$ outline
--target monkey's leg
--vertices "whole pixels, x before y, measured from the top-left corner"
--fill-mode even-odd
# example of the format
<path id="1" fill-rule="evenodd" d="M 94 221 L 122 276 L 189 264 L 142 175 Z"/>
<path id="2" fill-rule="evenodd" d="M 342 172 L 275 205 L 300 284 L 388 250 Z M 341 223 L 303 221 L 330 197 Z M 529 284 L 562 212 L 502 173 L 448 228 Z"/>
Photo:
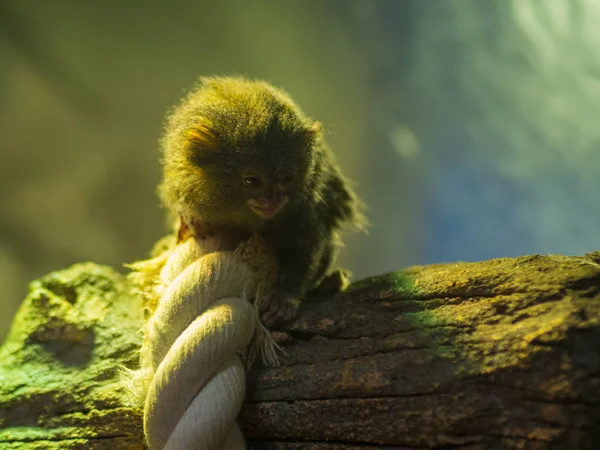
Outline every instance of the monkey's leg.
<path id="1" fill-rule="evenodd" d="M 312 287 L 307 294 L 310 296 L 317 296 L 332 295 L 344 291 L 350 284 L 351 272 L 345 269 L 339 268 L 330 271 L 335 263 L 340 248 L 339 241 L 335 235 L 326 245 L 322 255 L 319 267 L 315 275 Z"/>
<path id="2" fill-rule="evenodd" d="M 333 295 L 344 291 L 349 287 L 350 283 L 351 273 L 346 269 L 338 268 L 325 277 L 315 288 L 310 290 L 307 295 L 312 296 L 320 296 Z"/>

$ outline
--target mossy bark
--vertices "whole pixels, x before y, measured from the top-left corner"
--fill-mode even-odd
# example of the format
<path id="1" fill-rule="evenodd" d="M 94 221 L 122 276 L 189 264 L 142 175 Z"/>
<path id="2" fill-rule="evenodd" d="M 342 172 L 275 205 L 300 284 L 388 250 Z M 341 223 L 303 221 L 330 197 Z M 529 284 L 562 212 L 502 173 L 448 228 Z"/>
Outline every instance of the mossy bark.
<path id="1" fill-rule="evenodd" d="M 253 448 L 277 449 L 448 448 L 479 449 L 600 449 L 600 251 L 583 257 L 539 256 L 417 267 L 357 282 L 348 292 L 329 298 L 306 300 L 296 321 L 274 333 L 287 353 L 280 368 L 255 367 L 249 375 L 248 396 L 240 417 L 243 430 Z M 124 277 L 107 267 L 83 263 L 34 281 L 0 354 L 0 449 L 142 449 L 141 411 L 126 405 L 118 368 L 136 366 L 142 320 L 138 301 L 131 293 Z"/>
<path id="2" fill-rule="evenodd" d="M 6 342 L 0 350 L 0 449 L 143 449 L 140 412 L 124 406 L 122 385 L 120 381 L 120 367 L 135 365 L 141 338 L 142 320 L 138 303 L 131 294 L 126 278 L 108 267 L 86 263 L 53 273 L 31 283 L 30 292 L 16 316 Z"/>

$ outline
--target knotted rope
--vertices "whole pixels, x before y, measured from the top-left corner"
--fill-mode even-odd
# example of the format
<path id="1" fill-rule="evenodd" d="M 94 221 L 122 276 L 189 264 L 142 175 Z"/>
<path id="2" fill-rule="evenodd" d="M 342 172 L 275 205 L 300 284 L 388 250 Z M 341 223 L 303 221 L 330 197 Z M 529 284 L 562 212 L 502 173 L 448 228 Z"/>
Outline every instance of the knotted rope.
<path id="1" fill-rule="evenodd" d="M 130 276 L 145 299 L 150 315 L 144 328 L 144 342 L 141 349 L 141 369 L 128 374 L 128 386 L 138 403 L 144 405 L 144 431 L 149 449 L 203 449 L 207 450 L 230 449 L 245 449 L 245 443 L 236 422 L 245 394 L 246 369 L 258 355 L 268 364 L 277 364 L 276 346 L 258 319 L 256 301 L 260 300 L 271 283 L 275 266 L 258 237 L 253 237 L 233 251 L 223 251 L 218 239 L 203 240 L 189 239 L 154 259 L 133 264 L 134 271 Z M 255 299 L 254 305 L 247 299 Z"/>

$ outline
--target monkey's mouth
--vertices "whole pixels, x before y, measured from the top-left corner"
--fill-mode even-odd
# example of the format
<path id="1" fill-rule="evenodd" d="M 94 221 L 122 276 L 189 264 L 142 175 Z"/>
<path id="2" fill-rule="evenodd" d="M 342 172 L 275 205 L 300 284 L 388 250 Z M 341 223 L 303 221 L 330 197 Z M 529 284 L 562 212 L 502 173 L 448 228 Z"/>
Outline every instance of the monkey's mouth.
<path id="1" fill-rule="evenodd" d="M 254 212 L 260 216 L 266 218 L 271 218 L 275 216 L 282 208 L 283 204 L 280 204 L 274 207 L 260 207 L 251 203 L 250 202 L 249 206 L 252 210 Z"/>
<path id="2" fill-rule="evenodd" d="M 268 219 L 272 218 L 284 207 L 287 202 L 288 198 L 284 198 L 276 201 L 264 201 L 259 203 L 253 199 L 249 200 L 247 203 L 251 210 L 258 215 L 264 218 Z"/>

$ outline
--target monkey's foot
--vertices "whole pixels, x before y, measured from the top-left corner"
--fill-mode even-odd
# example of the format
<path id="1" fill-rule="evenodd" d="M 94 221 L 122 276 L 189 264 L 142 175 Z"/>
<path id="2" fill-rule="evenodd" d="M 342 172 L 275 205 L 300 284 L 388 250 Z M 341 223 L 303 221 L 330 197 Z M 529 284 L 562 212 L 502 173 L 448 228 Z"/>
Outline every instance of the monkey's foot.
<path id="1" fill-rule="evenodd" d="M 275 292 L 263 299 L 260 305 L 260 321 L 267 327 L 271 327 L 288 321 L 295 317 L 299 306 L 299 300 L 289 295 L 279 292 Z"/>
<path id="2" fill-rule="evenodd" d="M 331 295 L 345 291 L 350 286 L 350 272 L 344 269 L 336 269 L 335 271 L 325 277 L 318 286 L 310 291 L 310 295 L 318 296 Z"/>

